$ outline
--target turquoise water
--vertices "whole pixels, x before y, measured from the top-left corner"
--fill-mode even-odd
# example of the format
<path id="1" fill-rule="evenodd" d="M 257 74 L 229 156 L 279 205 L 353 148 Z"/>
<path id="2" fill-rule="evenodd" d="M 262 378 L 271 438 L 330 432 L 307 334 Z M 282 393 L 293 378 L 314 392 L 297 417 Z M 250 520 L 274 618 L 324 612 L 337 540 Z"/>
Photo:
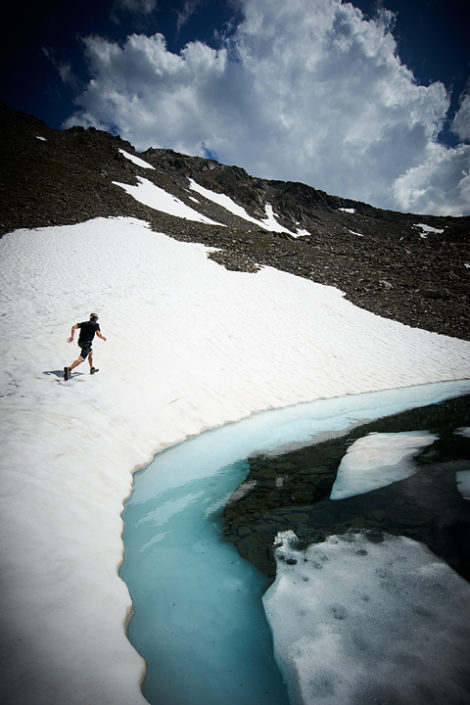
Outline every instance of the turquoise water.
<path id="1" fill-rule="evenodd" d="M 269 583 L 267 578 L 239 555 L 231 543 L 225 542 L 222 531 L 222 511 L 231 494 L 244 480 L 248 471 L 247 457 L 254 452 L 269 451 L 311 441 L 317 437 L 347 429 L 363 420 L 389 415 L 414 406 L 423 406 L 470 390 L 468 382 L 440 384 L 322 401 L 260 414 L 241 422 L 210 431 L 161 453 L 143 470 L 136 473 L 133 491 L 123 513 L 125 557 L 120 575 L 128 585 L 135 610 L 129 626 L 129 638 L 149 667 L 143 686 L 144 696 L 154 705 L 288 705 L 287 693 L 273 656 L 271 633 L 264 614 L 261 598 Z"/>
<path id="2" fill-rule="evenodd" d="M 192 477 L 184 480 L 184 467 L 199 444 L 193 441 L 161 454 L 152 470 L 140 474 L 125 513 L 125 532 L 126 560 L 120 574 L 130 587 L 135 613 L 129 628 L 129 638 L 136 648 L 147 660 L 149 667 L 143 690 L 149 702 L 170 705 L 237 703 L 283 705 L 288 702 L 281 677 L 273 657 L 271 634 L 261 606 L 262 595 L 268 586 L 267 578 L 240 558 L 233 545 L 222 541 L 219 521 L 224 499 L 246 475 L 247 467 L 243 461 L 219 468 L 215 475 L 201 477 L 197 461 L 191 463 Z M 162 477 L 166 473 L 171 474 L 170 486 L 156 488 L 155 475 Z"/>

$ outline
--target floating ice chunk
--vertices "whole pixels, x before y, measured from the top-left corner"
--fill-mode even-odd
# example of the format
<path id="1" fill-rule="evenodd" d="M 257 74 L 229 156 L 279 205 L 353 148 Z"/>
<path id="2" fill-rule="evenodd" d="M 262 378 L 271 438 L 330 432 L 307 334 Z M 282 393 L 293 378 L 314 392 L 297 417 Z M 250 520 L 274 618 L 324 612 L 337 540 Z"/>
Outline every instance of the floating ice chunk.
<path id="1" fill-rule="evenodd" d="M 469 470 L 459 471 L 456 474 L 456 478 L 457 488 L 460 493 L 465 500 L 470 500 L 470 468 Z"/>
<path id="2" fill-rule="evenodd" d="M 284 532 L 277 537 L 278 547 L 276 551 L 277 571 L 276 579 L 263 598 L 265 611 L 272 628 L 276 658 L 286 681 L 292 705 L 372 703 L 427 705 L 454 705 L 470 701 L 468 673 L 468 646 L 470 635 L 470 585 L 425 547 L 409 538 L 386 536 L 382 543 L 371 543 L 363 534 L 334 537 L 304 550 L 296 550 L 294 532 Z"/>
<path id="3" fill-rule="evenodd" d="M 413 456 L 417 455 L 422 448 L 433 443 L 438 437 L 425 431 L 400 433 L 374 433 L 361 438 L 353 443 L 342 460 L 329 498 L 336 500 L 364 493 L 393 483 L 411 476 L 416 472 L 416 467 L 409 461 Z"/>
<path id="4" fill-rule="evenodd" d="M 455 430 L 457 431 L 453 432 L 457 435 L 460 435 L 467 438 L 470 438 L 470 427 L 463 427 L 461 428 Z"/>
<path id="5" fill-rule="evenodd" d="M 136 200 L 152 208 L 174 216 L 179 217 L 198 222 L 216 225 L 221 225 L 192 209 L 176 197 L 168 193 L 145 178 L 137 177 L 139 184 L 137 186 L 113 181 L 114 184 L 122 188 Z"/>
<path id="6" fill-rule="evenodd" d="M 119 152 L 129 160 L 135 164 L 141 167 L 148 169 L 156 169 L 153 166 L 141 159 L 132 154 L 129 153 L 122 149 L 119 149 Z"/>

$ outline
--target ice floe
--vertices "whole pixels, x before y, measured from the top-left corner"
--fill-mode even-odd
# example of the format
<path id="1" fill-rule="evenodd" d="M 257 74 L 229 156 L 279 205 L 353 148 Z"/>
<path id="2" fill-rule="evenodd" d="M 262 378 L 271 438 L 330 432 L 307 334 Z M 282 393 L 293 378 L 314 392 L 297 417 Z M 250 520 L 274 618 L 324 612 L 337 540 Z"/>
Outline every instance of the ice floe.
<path id="1" fill-rule="evenodd" d="M 374 433 L 359 439 L 350 446 L 340 464 L 335 482 L 331 492 L 330 498 L 336 500 L 371 491 L 409 477 L 415 473 L 416 469 L 410 460 L 425 447 L 433 443 L 438 437 L 428 432 L 420 431 L 418 432 L 390 433 Z"/>
<path id="2" fill-rule="evenodd" d="M 468 701 L 468 647 L 470 636 L 470 585 L 450 568 L 421 545 L 407 538 L 387 536 L 378 544 L 361 534 L 329 537 L 326 542 L 298 550 L 293 532 L 284 532 L 278 536 L 276 555 L 277 572 L 275 581 L 263 598 L 267 616 L 272 626 L 276 656 L 287 683 L 292 705 L 320 704 L 329 705 L 360 703 L 412 703 L 416 705 L 457 705 Z"/>

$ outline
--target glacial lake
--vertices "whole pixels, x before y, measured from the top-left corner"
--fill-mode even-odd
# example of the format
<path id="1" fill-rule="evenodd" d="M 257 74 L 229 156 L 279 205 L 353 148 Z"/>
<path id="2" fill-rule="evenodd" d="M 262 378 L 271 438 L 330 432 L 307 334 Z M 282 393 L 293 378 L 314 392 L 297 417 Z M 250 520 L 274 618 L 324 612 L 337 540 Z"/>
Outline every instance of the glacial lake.
<path id="1" fill-rule="evenodd" d="M 465 478 L 470 465 L 470 440 L 465 435 L 470 423 L 470 380 L 323 400 L 267 412 L 209 431 L 156 455 L 152 462 L 134 475 L 134 488 L 123 510 L 125 555 L 120 574 L 128 586 L 135 610 L 128 626 L 128 638 L 148 664 L 142 691 L 151 705 L 288 705 L 288 694 L 273 651 L 273 638 L 261 599 L 276 575 L 272 547 L 277 532 L 293 529 L 306 546 L 347 530 L 367 532 L 378 541 L 382 533 L 405 535 L 422 542 L 468 580 L 468 550 L 459 547 L 470 528 L 469 504 L 456 489 L 456 477 Z M 351 496 L 337 501 L 330 497 L 338 470 L 349 448 L 360 439 L 395 434 L 394 439 L 418 432 L 426 438 L 402 465 L 393 461 L 390 484 L 355 495 L 353 478 Z M 397 494 L 397 487 L 423 492 L 418 480 L 429 467 L 434 478 L 428 501 L 448 504 L 447 513 L 456 513 L 438 536 L 427 519 L 437 508 L 409 512 Z M 435 485 L 445 483 L 445 491 L 436 491 Z"/>

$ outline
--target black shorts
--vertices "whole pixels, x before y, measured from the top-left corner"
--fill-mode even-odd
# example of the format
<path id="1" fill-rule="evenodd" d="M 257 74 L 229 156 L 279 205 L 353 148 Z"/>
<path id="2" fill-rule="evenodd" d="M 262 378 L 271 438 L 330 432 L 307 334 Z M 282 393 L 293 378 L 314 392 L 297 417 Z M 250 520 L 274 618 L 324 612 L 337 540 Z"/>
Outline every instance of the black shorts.
<path id="1" fill-rule="evenodd" d="M 82 343 L 78 342 L 80 349 L 81 347 L 80 359 L 85 360 L 92 351 L 92 341 L 87 341 Z"/>

